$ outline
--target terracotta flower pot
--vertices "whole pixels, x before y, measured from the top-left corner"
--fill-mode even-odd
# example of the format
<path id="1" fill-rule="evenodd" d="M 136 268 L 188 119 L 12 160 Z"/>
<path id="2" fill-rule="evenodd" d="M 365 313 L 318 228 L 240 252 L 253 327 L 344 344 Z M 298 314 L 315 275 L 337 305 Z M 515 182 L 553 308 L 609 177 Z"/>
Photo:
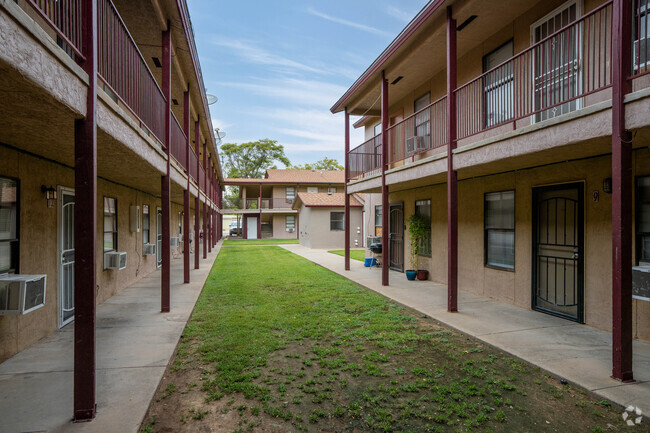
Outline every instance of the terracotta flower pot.
<path id="1" fill-rule="evenodd" d="M 417 279 L 420 280 L 427 280 L 428 278 L 428 270 L 417 270 Z"/>

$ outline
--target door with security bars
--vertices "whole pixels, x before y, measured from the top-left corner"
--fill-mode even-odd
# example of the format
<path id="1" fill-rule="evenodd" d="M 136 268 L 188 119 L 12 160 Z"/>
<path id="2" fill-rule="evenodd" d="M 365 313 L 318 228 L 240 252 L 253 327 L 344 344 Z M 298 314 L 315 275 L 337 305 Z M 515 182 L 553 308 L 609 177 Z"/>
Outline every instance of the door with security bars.
<path id="1" fill-rule="evenodd" d="M 584 322 L 584 295 L 583 291 L 584 279 L 584 205 L 583 201 L 584 187 L 582 183 L 569 184 L 537 188 L 533 189 L 533 284 L 532 305 L 534 309 L 582 323 Z"/>
<path id="2" fill-rule="evenodd" d="M 581 92 L 581 82 L 579 74 L 580 64 L 580 54 L 582 35 L 582 26 L 569 27 L 564 31 L 554 34 L 576 20 L 580 15 L 580 4 L 576 1 L 571 1 L 558 8 L 531 26 L 531 44 L 540 44 L 536 50 L 533 58 L 534 104 L 535 111 L 534 122 L 546 120 L 581 108 L 581 99 L 575 99 Z M 568 102 L 560 103 L 569 99 L 573 99 Z"/>
<path id="3" fill-rule="evenodd" d="M 58 273 L 58 322 L 59 328 L 63 327 L 74 319 L 74 312 L 75 308 L 74 299 L 74 280 L 75 258 L 74 233 L 74 220 L 75 198 L 74 190 L 61 187 L 59 188 L 58 213 L 58 253 L 59 258 Z"/>
<path id="4" fill-rule="evenodd" d="M 404 271 L 404 226 L 403 203 L 393 203 L 389 205 L 389 252 L 389 267 L 394 270 L 402 272 Z"/>

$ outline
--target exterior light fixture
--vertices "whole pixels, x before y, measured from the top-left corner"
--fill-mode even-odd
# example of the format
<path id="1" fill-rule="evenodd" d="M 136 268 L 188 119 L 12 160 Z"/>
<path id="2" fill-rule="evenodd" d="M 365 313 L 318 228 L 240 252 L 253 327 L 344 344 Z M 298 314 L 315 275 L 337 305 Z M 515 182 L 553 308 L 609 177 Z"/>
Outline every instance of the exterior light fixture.
<path id="1" fill-rule="evenodd" d="M 612 193 L 612 178 L 605 178 L 603 181 L 603 192 L 610 194 Z"/>
<path id="2" fill-rule="evenodd" d="M 57 197 L 57 193 L 56 189 L 51 186 L 49 188 L 44 185 L 41 185 L 41 192 L 44 194 L 47 201 L 47 207 L 49 208 L 53 208 L 54 206 L 54 202 L 56 201 Z"/>

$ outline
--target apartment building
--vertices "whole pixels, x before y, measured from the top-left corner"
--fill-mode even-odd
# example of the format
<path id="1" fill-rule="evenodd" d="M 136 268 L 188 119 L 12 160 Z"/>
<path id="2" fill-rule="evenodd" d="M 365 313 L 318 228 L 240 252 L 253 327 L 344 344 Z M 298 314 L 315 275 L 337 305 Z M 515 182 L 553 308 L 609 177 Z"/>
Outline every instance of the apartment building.
<path id="1" fill-rule="evenodd" d="M 95 306 L 159 268 L 161 276 L 161 313 L 170 311 L 170 260 L 184 259 L 184 281 L 190 282 L 192 268 L 198 267 L 201 253 L 204 259 L 221 234 L 218 212 L 222 177 L 189 15 L 185 0 L 60 0 L 56 1 L 0 0 L 0 231 L 0 362 L 74 320 L 75 340 L 75 420 L 86 420 L 94 417 Z"/>
<path id="2" fill-rule="evenodd" d="M 225 203 L 221 214 L 235 214 L 241 219 L 240 235 L 245 239 L 260 239 L 265 238 L 288 239 L 297 239 L 300 228 L 298 210 L 292 207 L 298 194 L 309 194 L 313 193 L 332 194 L 343 192 L 344 182 L 344 171 L 312 170 L 284 169 L 267 169 L 263 179 L 227 178 L 223 180 L 223 186 L 237 187 L 238 197 Z"/>
<path id="3" fill-rule="evenodd" d="M 346 192 L 380 194 L 380 201 L 367 200 L 367 212 L 384 244 L 383 284 L 389 285 L 389 269 L 404 270 L 404 251 L 410 241 L 405 229 L 405 218 L 417 213 L 430 222 L 430 234 L 420 262 L 431 280 L 447 284 L 450 313 L 464 307 L 457 300 L 457 288 L 613 332 L 613 378 L 632 380 L 632 339 L 650 340 L 650 295 L 641 282 L 631 284 L 650 262 L 650 90 L 648 0 L 561 0 L 537 1 L 436 0 L 429 2 L 332 107 L 332 113 L 346 112 Z M 351 148 L 349 141 L 350 116 L 362 116 L 353 126 L 364 129 L 366 141 Z"/>

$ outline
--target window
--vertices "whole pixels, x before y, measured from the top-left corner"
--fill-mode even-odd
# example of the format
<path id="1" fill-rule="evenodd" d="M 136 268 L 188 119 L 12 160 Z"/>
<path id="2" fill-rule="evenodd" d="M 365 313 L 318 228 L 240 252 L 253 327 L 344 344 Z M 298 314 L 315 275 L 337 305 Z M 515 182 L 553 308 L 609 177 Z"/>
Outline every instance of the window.
<path id="1" fill-rule="evenodd" d="M 285 219 L 285 226 L 287 231 L 294 231 L 295 229 L 295 216 L 293 215 L 289 216 L 286 216 Z"/>
<path id="2" fill-rule="evenodd" d="M 117 243 L 118 239 L 117 212 L 117 203 L 116 198 L 104 197 L 104 226 L 103 230 L 104 236 L 104 252 L 111 251 L 116 251 L 118 247 Z"/>
<path id="3" fill-rule="evenodd" d="M 317 193 L 319 192 L 318 187 L 307 187 L 307 192 L 310 193 Z"/>
<path id="4" fill-rule="evenodd" d="M 182 238 L 182 227 L 183 215 L 182 211 L 179 211 L 178 214 L 178 235 L 179 239 Z"/>
<path id="5" fill-rule="evenodd" d="M 287 203 L 293 203 L 294 198 L 295 200 L 296 191 L 295 187 L 286 187 L 286 199 Z"/>
<path id="6" fill-rule="evenodd" d="M 513 41 L 511 40 L 485 56 L 483 60 L 483 72 L 489 72 L 483 77 L 485 113 L 484 124 L 486 128 L 497 125 L 506 121 L 513 117 L 513 77 L 512 62 L 504 63 L 509 59 L 513 57 Z M 499 65 L 497 69 L 491 70 Z"/>
<path id="7" fill-rule="evenodd" d="M 637 264 L 650 265 L 650 176 L 637 178 L 636 191 L 637 200 L 636 201 L 636 234 Z"/>
<path id="8" fill-rule="evenodd" d="M 328 193 L 331 194 L 333 194 L 337 192 L 337 188 L 335 187 L 329 187 L 328 189 Z"/>
<path id="9" fill-rule="evenodd" d="M 415 116 L 415 123 L 414 121 L 415 129 L 414 134 L 415 136 L 426 137 L 430 136 L 430 115 L 429 110 L 425 110 Z M 430 93 L 428 92 L 414 101 L 414 114 L 425 108 L 430 104 Z"/>
<path id="10" fill-rule="evenodd" d="M 345 213 L 343 212 L 330 212 L 330 230 L 333 231 L 339 231 L 344 230 L 344 217 Z"/>
<path id="11" fill-rule="evenodd" d="M 382 234 L 382 206 L 380 205 L 376 205 L 375 208 L 375 236 L 381 236 Z"/>
<path id="12" fill-rule="evenodd" d="M 373 141 L 375 157 L 375 168 L 379 168 L 382 164 L 381 159 L 382 161 L 382 136 L 381 134 L 382 130 L 382 126 L 381 122 L 374 126 L 374 141 Z"/>
<path id="13" fill-rule="evenodd" d="M 648 25 L 650 4 L 647 0 L 635 0 L 633 27 L 634 29 L 633 62 L 633 72 L 637 73 L 647 71 L 650 64 L 650 45 L 648 42 L 650 39 L 650 26 Z"/>
<path id="14" fill-rule="evenodd" d="M 18 211 L 18 196 L 19 188 L 17 180 L 0 177 L 0 274 L 5 273 L 18 273 L 19 248 Z"/>
<path id="15" fill-rule="evenodd" d="M 425 200 L 419 200 L 415 202 L 415 215 L 422 217 L 429 225 L 429 229 L 428 233 L 425 237 L 421 242 L 420 247 L 420 255 L 427 256 L 431 257 L 431 226 L 430 228 L 431 220 L 431 199 Z"/>
<path id="16" fill-rule="evenodd" d="M 149 205 L 143 205 L 142 210 L 142 232 L 143 244 L 150 244 L 150 222 Z"/>
<path id="17" fill-rule="evenodd" d="M 485 265 L 493 267 L 507 269 L 514 269 L 515 193 L 514 191 L 497 192 L 485 194 Z"/>

